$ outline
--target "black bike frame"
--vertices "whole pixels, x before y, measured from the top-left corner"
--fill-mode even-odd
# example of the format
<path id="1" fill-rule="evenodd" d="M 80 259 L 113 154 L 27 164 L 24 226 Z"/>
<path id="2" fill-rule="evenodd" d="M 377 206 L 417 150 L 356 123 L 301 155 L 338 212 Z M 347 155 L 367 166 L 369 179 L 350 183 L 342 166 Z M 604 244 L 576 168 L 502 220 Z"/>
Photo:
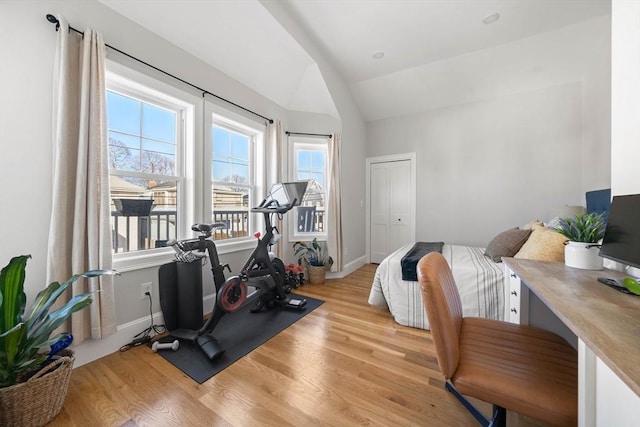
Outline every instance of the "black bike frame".
<path id="1" fill-rule="evenodd" d="M 257 290 L 249 295 L 238 309 L 259 298 L 268 292 L 275 290 L 277 299 L 286 300 L 286 294 L 283 288 L 286 279 L 284 271 L 277 272 L 270 257 L 268 248 L 273 244 L 274 230 L 278 230 L 272 225 L 271 218 L 272 214 L 281 214 L 290 210 L 292 206 L 279 207 L 271 207 L 271 202 L 267 203 L 263 202 L 260 207 L 253 208 L 251 212 L 263 213 L 265 222 L 265 234 L 259 239 L 256 247 L 242 268 L 240 277 L 241 281 L 249 282 L 249 279 L 269 276 L 273 281 L 272 285 L 264 281 L 258 280 L 249 284 Z M 210 317 L 202 328 L 198 331 L 198 335 L 213 332 L 219 321 L 226 312 L 216 303 Z M 216 280 L 216 292 L 218 293 L 225 282 L 219 284 Z M 214 262 L 210 255 L 214 252 L 217 261 L 217 254 L 215 250 L 209 250 L 210 260 Z M 215 278 L 216 267 L 212 266 Z"/>

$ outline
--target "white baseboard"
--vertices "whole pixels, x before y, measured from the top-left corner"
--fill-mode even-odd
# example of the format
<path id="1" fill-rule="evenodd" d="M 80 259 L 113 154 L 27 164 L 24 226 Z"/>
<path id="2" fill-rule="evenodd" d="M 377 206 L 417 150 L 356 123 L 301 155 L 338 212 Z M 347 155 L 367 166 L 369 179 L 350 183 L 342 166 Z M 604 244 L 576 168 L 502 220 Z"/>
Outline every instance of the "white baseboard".
<path id="1" fill-rule="evenodd" d="M 326 277 L 329 279 L 336 279 L 343 278 L 352 273 L 358 269 L 362 266 L 366 264 L 366 255 L 364 255 L 352 261 L 344 266 L 342 271 L 338 272 L 329 272 Z"/>
<path id="2" fill-rule="evenodd" d="M 133 337 L 150 326 L 150 318 L 147 316 L 118 326 L 115 334 L 101 340 L 92 340 L 86 341 L 74 347 L 75 353 L 75 357 L 74 368 L 78 367 L 118 351 L 124 345 L 132 341 Z M 164 324 L 162 313 L 153 313 L 153 323 L 159 325 Z"/>
<path id="3" fill-rule="evenodd" d="M 118 351 L 123 346 L 132 341 L 133 337 L 150 326 L 150 318 L 147 316 L 118 326 L 115 334 L 101 340 L 94 340 L 86 341 L 73 348 L 75 351 L 75 357 L 74 368 L 78 367 Z M 203 297 L 203 315 L 207 314 L 211 311 L 214 302 L 215 294 L 211 294 Z M 164 320 L 161 312 L 153 313 L 153 325 L 164 325 Z"/>

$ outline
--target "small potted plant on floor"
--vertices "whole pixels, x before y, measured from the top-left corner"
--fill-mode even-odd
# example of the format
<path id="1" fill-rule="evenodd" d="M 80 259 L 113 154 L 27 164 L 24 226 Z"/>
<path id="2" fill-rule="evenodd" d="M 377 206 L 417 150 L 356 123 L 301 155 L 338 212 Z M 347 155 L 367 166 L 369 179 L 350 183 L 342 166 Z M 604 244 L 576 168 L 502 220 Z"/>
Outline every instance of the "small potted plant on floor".
<path id="1" fill-rule="evenodd" d="M 329 254 L 326 246 L 326 242 L 318 242 L 315 237 L 312 242 L 306 242 L 298 241 L 293 244 L 294 255 L 298 257 L 298 264 L 305 262 L 308 272 L 309 283 L 314 284 L 321 284 L 325 281 L 326 271 L 330 269 L 334 262 L 332 258 Z"/>
<path id="2" fill-rule="evenodd" d="M 70 333 L 53 333 L 71 314 L 84 308 L 92 302 L 90 293 L 76 295 L 60 307 L 54 309 L 53 305 L 66 289 L 81 277 L 91 278 L 116 272 L 101 270 L 95 270 L 73 276 L 62 284 L 54 282 L 39 292 L 30 308 L 26 310 L 26 296 L 24 289 L 26 263 L 30 256 L 19 256 L 11 259 L 8 265 L 0 271 L 0 425 L 44 425 L 59 413 L 64 402 L 71 373 L 74 356 L 74 351 L 64 348 L 73 340 Z"/>
<path id="3" fill-rule="evenodd" d="M 593 270 L 599 270 L 603 268 L 603 261 L 599 254 L 599 250 L 600 246 L 599 241 L 603 238 L 606 224 L 602 214 L 591 213 L 587 214 L 576 214 L 573 218 L 560 218 L 560 225 L 554 229 L 569 239 L 565 244 L 565 264 L 570 267 Z"/>

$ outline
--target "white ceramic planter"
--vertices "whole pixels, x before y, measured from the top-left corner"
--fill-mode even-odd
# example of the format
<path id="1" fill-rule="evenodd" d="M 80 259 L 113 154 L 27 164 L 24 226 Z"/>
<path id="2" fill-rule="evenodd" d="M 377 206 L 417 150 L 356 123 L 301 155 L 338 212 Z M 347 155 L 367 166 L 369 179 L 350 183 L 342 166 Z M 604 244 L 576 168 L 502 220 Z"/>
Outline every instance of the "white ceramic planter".
<path id="1" fill-rule="evenodd" d="M 599 256 L 599 247 L 597 244 L 589 243 L 575 242 L 569 241 L 565 247 L 565 263 L 567 266 L 581 269 L 594 270 L 601 270 L 603 267 L 603 258 Z"/>

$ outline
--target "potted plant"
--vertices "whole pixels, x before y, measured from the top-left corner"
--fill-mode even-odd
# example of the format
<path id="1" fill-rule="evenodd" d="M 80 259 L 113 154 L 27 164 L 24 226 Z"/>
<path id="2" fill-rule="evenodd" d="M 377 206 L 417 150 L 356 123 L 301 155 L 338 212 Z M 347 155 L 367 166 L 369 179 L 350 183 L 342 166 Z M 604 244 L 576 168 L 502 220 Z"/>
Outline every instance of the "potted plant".
<path id="1" fill-rule="evenodd" d="M 312 242 L 306 242 L 298 241 L 293 244 L 294 255 L 298 257 L 298 263 L 304 262 L 307 265 L 309 282 L 312 284 L 320 284 L 324 283 L 326 272 L 332 266 L 334 261 L 329 254 L 326 246 L 326 242 L 318 242 L 317 238 L 314 238 Z"/>
<path id="2" fill-rule="evenodd" d="M 602 214 L 591 213 L 587 214 L 577 214 L 571 218 L 561 218 L 559 226 L 554 229 L 569 240 L 565 243 L 565 264 L 568 266 L 582 269 L 599 270 L 603 268 L 603 261 L 599 254 L 599 250 L 600 246 L 599 241 L 603 238 L 606 224 Z"/>
<path id="3" fill-rule="evenodd" d="M 90 293 L 76 295 L 59 308 L 52 308 L 55 302 L 65 290 L 81 277 L 91 278 L 116 272 L 101 270 L 95 270 L 73 276 L 64 283 L 53 282 L 39 292 L 27 311 L 24 289 L 26 263 L 30 256 L 19 256 L 11 259 L 8 265 L 0 271 L 0 425 L 44 425 L 59 413 L 65 398 L 72 368 L 74 351 L 64 349 L 73 340 L 70 333 L 53 333 L 71 314 L 84 308 L 92 302 Z"/>

